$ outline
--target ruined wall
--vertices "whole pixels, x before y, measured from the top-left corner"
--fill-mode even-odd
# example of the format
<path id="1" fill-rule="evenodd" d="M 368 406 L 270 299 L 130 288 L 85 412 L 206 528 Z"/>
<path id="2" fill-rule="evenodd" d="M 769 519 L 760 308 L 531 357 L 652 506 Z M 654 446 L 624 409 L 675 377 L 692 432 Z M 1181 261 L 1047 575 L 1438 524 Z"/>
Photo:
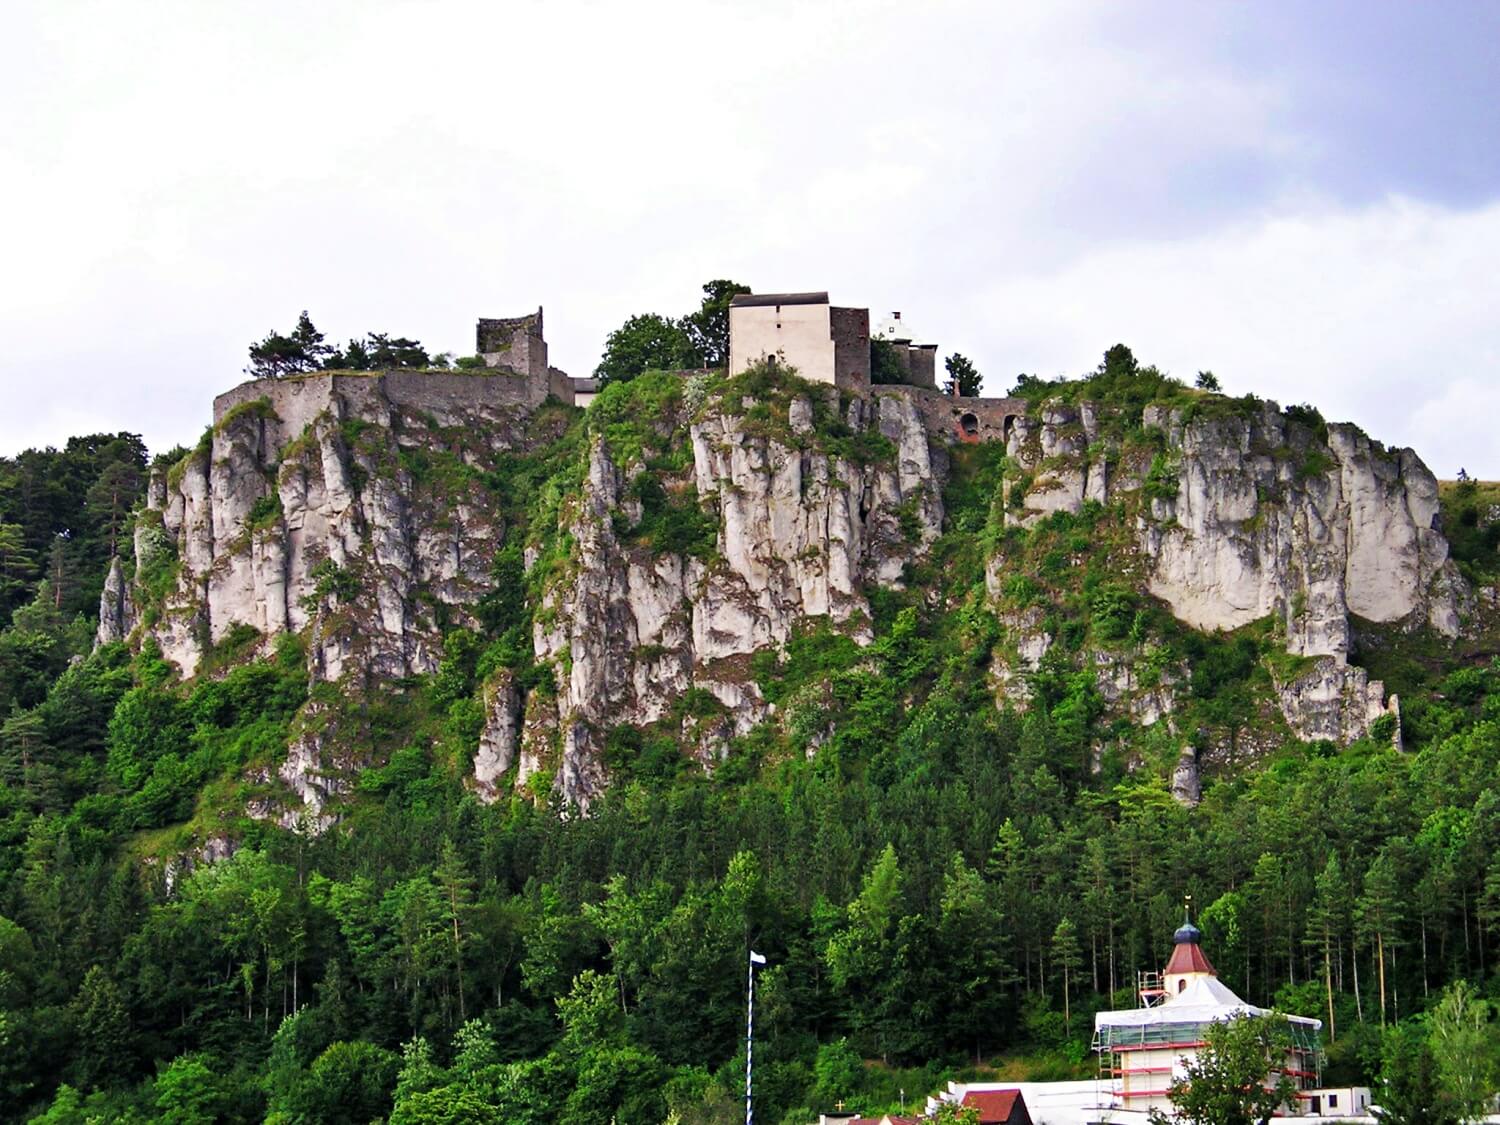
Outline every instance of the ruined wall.
<path id="1" fill-rule="evenodd" d="M 326 372 L 276 379 L 252 380 L 214 398 L 214 424 L 219 425 L 236 407 L 266 399 L 273 415 L 267 440 L 278 446 L 298 437 L 309 424 L 339 401 L 359 406 L 371 402 L 388 402 L 398 406 L 446 412 L 517 406 L 534 407 L 546 399 L 550 382 L 499 371 L 467 372 L 396 370 L 382 372 L 340 373 Z"/>
<path id="2" fill-rule="evenodd" d="M 924 344 L 911 346 L 905 349 L 907 354 L 906 365 L 909 385 L 932 390 L 937 390 L 935 365 L 936 361 L 937 345 Z"/>
<path id="3" fill-rule="evenodd" d="M 911 397 L 929 433 L 943 440 L 968 442 L 1006 441 L 1016 420 L 1026 414 L 1029 405 L 1024 399 L 1006 398 L 972 398 L 951 396 L 931 388 L 904 386 L 880 386 L 871 389 L 880 394 L 901 394 Z"/>
<path id="4" fill-rule="evenodd" d="M 870 336 L 868 309 L 835 307 L 830 310 L 830 332 L 833 342 L 834 354 L 835 382 L 842 389 L 859 391 L 869 387 Z"/>
<path id="5" fill-rule="evenodd" d="M 483 357 L 487 365 L 493 367 L 504 367 L 533 376 L 544 376 L 548 370 L 548 352 L 543 329 L 543 310 L 539 307 L 536 313 L 514 318 L 480 318 L 476 331 L 476 352 Z"/>

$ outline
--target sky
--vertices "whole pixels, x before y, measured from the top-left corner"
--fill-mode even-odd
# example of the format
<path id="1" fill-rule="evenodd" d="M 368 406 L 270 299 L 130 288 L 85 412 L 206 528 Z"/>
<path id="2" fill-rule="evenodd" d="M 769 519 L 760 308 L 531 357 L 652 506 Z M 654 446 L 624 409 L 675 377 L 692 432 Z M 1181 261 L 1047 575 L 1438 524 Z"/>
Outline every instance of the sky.
<path id="1" fill-rule="evenodd" d="M 1116 341 L 1180 378 L 1212 369 L 1228 392 L 1312 404 L 1392 445 L 1415 447 L 1437 474 L 1500 478 L 1500 149 L 1500 3 L 1278 2 L 784 2 L 280 0 L 10 0 L 0 51 L 0 455 L 97 431 L 139 432 L 154 451 L 194 442 L 211 417 L 211 398 L 242 380 L 249 342 L 292 325 L 303 308 L 333 342 L 375 331 L 417 337 L 435 351 L 472 352 L 475 319 L 544 309 L 553 364 L 588 375 L 608 333 L 632 313 L 686 313 L 712 278 L 729 277 L 762 291 L 828 289 L 837 303 L 900 311 L 921 337 L 974 359 L 990 394 L 1003 394 L 1017 374 L 1080 375 Z"/>

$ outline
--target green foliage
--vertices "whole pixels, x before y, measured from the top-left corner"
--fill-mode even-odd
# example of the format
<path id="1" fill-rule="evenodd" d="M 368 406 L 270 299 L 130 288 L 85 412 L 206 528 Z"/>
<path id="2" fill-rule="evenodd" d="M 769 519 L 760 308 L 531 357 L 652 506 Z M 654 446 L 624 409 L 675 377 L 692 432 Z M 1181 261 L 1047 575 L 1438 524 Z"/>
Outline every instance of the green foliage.
<path id="1" fill-rule="evenodd" d="M 282 517 L 282 506 L 279 492 L 274 491 L 259 497 L 255 500 L 246 516 L 247 529 L 256 530 L 274 526 Z"/>
<path id="2" fill-rule="evenodd" d="M 1314 439 L 1318 444 L 1326 445 L 1328 440 L 1328 426 L 1320 411 L 1315 407 L 1308 404 L 1294 404 L 1285 408 L 1284 413 L 1289 422 L 1305 427 L 1311 431 Z"/>
<path id="3" fill-rule="evenodd" d="M 1477 1120 L 1485 1114 L 1500 1082 L 1500 1042 L 1492 1003 L 1476 996 L 1467 981 L 1459 980 L 1449 987 L 1429 1015 L 1429 1044 L 1436 1066 L 1439 1085 L 1462 1121 Z"/>
<path id="4" fill-rule="evenodd" d="M 1288 1076 L 1281 1072 L 1290 1042 L 1284 1021 L 1275 1016 L 1236 1019 L 1210 1026 L 1206 1034 L 1207 1044 L 1197 1057 L 1186 1064 L 1183 1077 L 1173 1080 L 1170 1089 L 1176 1119 L 1195 1125 L 1266 1125 L 1277 1112 L 1294 1101 L 1296 1087 Z M 1152 1111 L 1152 1121 L 1167 1120 L 1159 1111 Z"/>
<path id="5" fill-rule="evenodd" d="M 1383 1110 L 1382 1119 L 1396 1125 L 1459 1125 L 1459 1112 L 1438 1082 L 1438 1069 L 1426 1036 L 1419 1026 L 1409 1025 L 1391 1028 L 1385 1034 L 1381 1050 L 1381 1086 L 1376 1100 Z"/>
<path id="6" fill-rule="evenodd" d="M 1142 494 L 1154 500 L 1171 501 L 1176 500 L 1179 490 L 1179 467 L 1174 457 L 1166 453 L 1158 453 L 1153 458 L 1142 486 Z"/>
<path id="7" fill-rule="evenodd" d="M 1153 366 L 1141 366 L 1129 348 L 1121 343 L 1110 348 L 1095 371 L 1077 380 L 1059 379 L 1047 380 L 1028 375 L 1020 375 L 1010 394 L 1037 405 L 1048 399 L 1057 398 L 1067 402 L 1091 401 L 1113 405 L 1139 420 L 1141 408 L 1153 402 L 1186 404 L 1191 400 L 1190 395 L 1179 381 L 1164 374 Z"/>
<path id="8" fill-rule="evenodd" d="M 317 370 L 334 350 L 324 342 L 325 336 L 314 327 L 306 310 L 303 310 L 294 329 L 286 335 L 273 332 L 249 347 L 249 364 L 244 371 L 256 378 L 277 378 Z"/>
<path id="9" fill-rule="evenodd" d="M 871 337 L 870 344 L 869 366 L 870 372 L 870 382 L 874 385 L 898 385 L 907 382 L 906 370 L 894 343 L 878 337 Z"/>
<path id="10" fill-rule="evenodd" d="M 946 393 L 963 397 L 976 397 L 981 394 L 983 377 L 972 362 L 966 357 L 956 352 L 945 359 L 945 367 L 948 377 L 945 389 Z"/>
<path id="11" fill-rule="evenodd" d="M 347 604 L 359 593 L 360 585 L 356 576 L 349 570 L 340 566 L 331 558 L 324 558 L 311 568 L 308 575 L 316 580 L 312 593 L 303 598 L 303 608 L 311 613 L 322 599 L 332 598 Z"/>
<path id="12" fill-rule="evenodd" d="M 594 374 L 605 385 L 627 382 L 649 370 L 665 371 L 687 367 L 692 357 L 692 346 L 689 335 L 680 322 L 655 314 L 643 314 L 630 317 L 606 338 L 603 354 Z"/>
<path id="13" fill-rule="evenodd" d="M 695 366 L 709 368 L 727 368 L 729 356 L 729 306 L 734 295 L 750 293 L 749 287 L 730 280 L 718 279 L 703 285 L 704 298 L 699 309 L 683 318 L 681 325 L 686 335 Z"/>
<path id="14" fill-rule="evenodd" d="M 1500 572 L 1500 517 L 1500 485 L 1466 479 L 1456 482 L 1440 482 L 1439 489 L 1443 531 L 1449 542 L 1452 555 L 1467 576 L 1479 583 L 1490 581 L 1490 576 Z"/>
<path id="15" fill-rule="evenodd" d="M 776 703 L 786 698 L 798 688 L 845 670 L 858 658 L 859 648 L 851 638 L 834 630 L 825 620 L 798 629 L 789 640 L 782 655 L 767 649 L 757 653 L 752 663 L 757 682 L 768 701 Z"/>
<path id="16" fill-rule="evenodd" d="M 705 511 L 692 484 L 669 493 L 655 474 L 648 471 L 640 474 L 631 482 L 630 493 L 641 505 L 641 518 L 636 524 L 621 529 L 624 539 L 650 547 L 653 553 L 685 555 L 707 560 L 715 554 L 719 525 L 718 517 Z"/>
<path id="17" fill-rule="evenodd" d="M 268 660 L 249 626 L 229 630 L 195 681 L 182 682 L 156 649 L 90 648 L 89 624 L 29 586 L 0 642 L 0 910 L 0 1103 L 53 1120 L 103 1120 L 708 1121 L 740 1114 L 745 950 L 770 954 L 757 988 L 757 1117 L 799 1121 L 841 1099 L 867 1113 L 896 1110 L 960 1075 L 1076 1076 L 1092 1011 L 1125 1003 L 1135 967 L 1159 964 L 1189 892 L 1223 978 L 1250 1000 L 1326 1016 L 1339 1079 L 1368 1082 L 1385 1041 L 1391 1104 L 1447 1106 L 1450 1090 L 1484 1090 L 1495 1076 L 1462 1065 L 1494 1031 L 1486 1003 L 1454 982 L 1482 979 L 1500 929 L 1496 786 L 1500 786 L 1500 671 L 1432 643 L 1358 623 L 1361 660 L 1402 674 L 1406 754 L 1390 748 L 1390 722 L 1353 748 L 1293 743 L 1264 709 L 1272 685 L 1301 670 L 1270 619 L 1224 635 L 1189 631 L 1144 593 L 1130 505 L 1097 505 L 1007 530 L 998 508 L 1006 457 L 998 443 L 954 449 L 942 538 L 844 627 L 811 617 L 779 648 L 693 670 L 697 682 L 752 680 L 776 712 L 739 736 L 711 692 L 689 688 L 649 727 L 528 727 L 528 781 L 487 805 L 467 790 L 479 738 L 505 682 L 535 720 L 569 667 L 536 664 L 533 630 L 550 626 L 541 596 L 575 567 L 567 520 L 596 438 L 624 469 L 642 518 L 616 523 L 631 549 L 696 555 L 713 567 L 714 499 L 695 495 L 682 426 L 750 394 L 749 432 L 864 464 L 892 456 L 889 441 L 848 427 L 845 401 L 784 371 L 754 369 L 735 379 L 648 374 L 610 386 L 590 415 L 545 407 L 533 421 L 547 436 L 485 460 L 451 432 L 418 456 L 384 451 L 376 431 L 349 424 L 350 449 L 427 489 L 487 489 L 504 530 L 484 597 L 447 617 L 435 674 L 373 684 L 307 684 L 306 653 L 290 638 Z M 336 826 L 316 836 L 245 815 L 289 800 L 278 773 L 294 735 L 315 733 Z M 1110 720 L 1092 656 L 1107 647 L 1145 685 L 1174 683 L 1173 729 Z M 1017 663 L 998 618 L 1025 610 L 1051 639 L 1023 714 L 995 708 L 992 653 Z M 1122 404 L 1162 400 L 1210 411 L 1249 408 L 1177 387 L 1114 349 L 1092 384 Z M 589 738 L 613 784 L 579 817 L 556 802 L 557 744 Z M 1204 750 L 1205 798 L 1192 810 L 1172 801 L 1167 778 L 1187 740 Z M 176 562 L 145 514 L 143 580 L 164 594 Z M 359 599 L 361 569 L 320 568 L 317 598 Z M 813 405 L 812 431 L 792 431 L 787 408 L 800 395 Z M 693 755 L 727 744 L 727 756 L 704 770 Z M 895 516 L 911 536 L 919 513 L 909 505 Z M 1160 450 L 1138 430 L 1132 455 Z"/>
<path id="18" fill-rule="evenodd" d="M 0 457 L 0 630 L 10 623 L 12 611 L 32 600 L 42 579 L 47 580 L 57 610 L 67 617 L 95 614 L 110 558 L 128 550 L 130 514 L 145 492 L 146 450 L 139 436 L 122 432 L 70 438 L 63 448 L 28 449 L 12 457 Z"/>
<path id="19" fill-rule="evenodd" d="M 402 337 L 392 337 L 384 333 L 370 333 L 363 340 L 353 339 L 342 349 L 333 351 L 325 357 L 321 365 L 331 370 L 376 371 L 402 369 L 422 369 L 448 366 L 446 357 L 432 357 L 418 340 Z"/>

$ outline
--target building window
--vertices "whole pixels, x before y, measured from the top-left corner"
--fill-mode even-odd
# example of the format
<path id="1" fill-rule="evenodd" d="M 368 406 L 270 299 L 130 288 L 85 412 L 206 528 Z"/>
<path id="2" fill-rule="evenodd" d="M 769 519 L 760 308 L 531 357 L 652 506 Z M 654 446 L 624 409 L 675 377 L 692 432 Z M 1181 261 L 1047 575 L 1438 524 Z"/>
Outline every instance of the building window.
<path id="1" fill-rule="evenodd" d="M 976 415 L 972 413 L 964 413 L 960 419 L 960 426 L 964 434 L 971 436 L 977 435 L 979 430 L 979 423 Z"/>
<path id="2" fill-rule="evenodd" d="M 1186 983 L 1185 979 L 1179 979 L 1177 991 L 1180 993 L 1184 991 Z"/>
<path id="3" fill-rule="evenodd" d="M 1327 1099 L 1329 1108 L 1336 1108 L 1338 1104 L 1338 1096 L 1335 1094 L 1329 1094 Z"/>

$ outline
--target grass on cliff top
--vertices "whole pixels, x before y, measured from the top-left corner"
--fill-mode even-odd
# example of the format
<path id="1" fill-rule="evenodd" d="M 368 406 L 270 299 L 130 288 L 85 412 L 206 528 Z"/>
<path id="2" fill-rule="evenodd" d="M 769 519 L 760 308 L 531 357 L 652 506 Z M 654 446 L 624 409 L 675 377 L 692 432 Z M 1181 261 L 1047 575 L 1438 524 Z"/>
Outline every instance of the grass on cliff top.
<path id="1" fill-rule="evenodd" d="M 1058 400 L 1073 406 L 1087 401 L 1105 407 L 1100 423 L 1104 436 L 1127 441 L 1139 430 L 1144 407 L 1155 405 L 1180 410 L 1185 422 L 1251 418 L 1261 413 L 1266 401 L 1253 394 L 1233 396 L 1191 386 L 1152 365 L 1141 365 L 1123 344 L 1109 349 L 1097 369 L 1077 378 L 1044 379 L 1028 375 L 1020 376 L 1010 395 L 1026 400 L 1034 416 L 1046 401 Z M 1319 411 L 1308 404 L 1287 406 L 1283 412 L 1289 422 L 1309 428 L 1316 442 L 1327 444 L 1327 425 Z"/>
<path id="2" fill-rule="evenodd" d="M 1442 517 L 1442 530 L 1448 539 L 1452 556 L 1466 577 L 1477 584 L 1490 584 L 1500 575 L 1500 482 L 1466 481 L 1439 481 L 1439 495 Z"/>

